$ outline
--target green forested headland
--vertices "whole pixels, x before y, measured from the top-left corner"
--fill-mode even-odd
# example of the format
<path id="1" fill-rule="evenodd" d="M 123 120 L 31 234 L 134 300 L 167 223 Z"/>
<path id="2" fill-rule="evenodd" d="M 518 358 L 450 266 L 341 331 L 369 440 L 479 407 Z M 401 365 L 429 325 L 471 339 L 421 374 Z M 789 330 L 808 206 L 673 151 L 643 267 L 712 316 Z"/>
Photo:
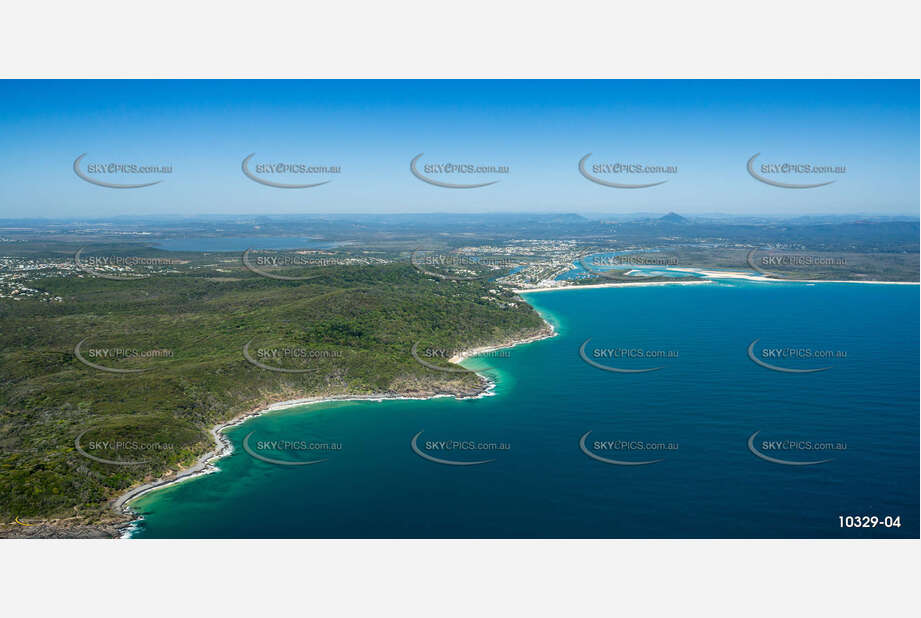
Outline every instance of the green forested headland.
<path id="1" fill-rule="evenodd" d="M 536 312 L 511 294 L 497 289 L 486 279 L 453 282 L 425 275 L 404 262 L 369 266 L 334 266 L 317 269 L 317 277 L 302 281 L 276 280 L 235 266 L 230 274 L 179 269 L 131 281 L 115 281 L 88 275 L 46 278 L 34 284 L 58 302 L 0 300 L 0 521 L 75 517 L 90 522 L 106 515 L 108 501 L 131 486 L 188 465 L 214 445 L 207 429 L 239 414 L 276 401 L 303 397 L 389 393 L 428 395 L 437 393 L 472 394 L 483 388 L 479 377 L 472 373 L 435 371 L 418 363 L 409 352 L 417 341 L 426 349 L 463 349 L 537 333 L 544 325 Z M 436 354 L 431 363 L 449 366 Z M 79 343 L 83 363 L 74 352 Z M 79 436 L 83 454 L 74 444 Z M 249 360 L 242 352 L 248 343 Z"/>

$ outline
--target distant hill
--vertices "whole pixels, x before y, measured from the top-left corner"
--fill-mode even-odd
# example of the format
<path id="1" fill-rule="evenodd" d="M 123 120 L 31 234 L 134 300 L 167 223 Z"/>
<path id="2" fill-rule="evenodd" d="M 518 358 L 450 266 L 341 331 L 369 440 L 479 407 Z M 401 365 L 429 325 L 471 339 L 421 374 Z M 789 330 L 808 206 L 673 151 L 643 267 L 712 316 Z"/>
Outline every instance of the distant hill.
<path id="1" fill-rule="evenodd" d="M 668 223 L 684 224 L 690 222 L 686 218 L 679 215 L 673 212 L 669 212 L 669 213 L 663 216 L 658 219 L 659 222 Z"/>

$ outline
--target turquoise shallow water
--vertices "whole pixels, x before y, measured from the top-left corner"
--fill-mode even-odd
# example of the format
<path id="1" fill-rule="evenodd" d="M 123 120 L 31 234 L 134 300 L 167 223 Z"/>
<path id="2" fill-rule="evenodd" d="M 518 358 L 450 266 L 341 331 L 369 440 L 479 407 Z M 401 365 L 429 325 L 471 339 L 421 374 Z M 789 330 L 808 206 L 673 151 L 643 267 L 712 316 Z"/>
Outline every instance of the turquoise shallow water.
<path id="1" fill-rule="evenodd" d="M 496 396 L 481 399 L 327 403 L 263 415 L 229 431 L 235 453 L 219 462 L 220 471 L 143 496 L 134 503 L 144 518 L 134 536 L 144 538 L 233 537 L 831 537 L 916 538 L 919 533 L 919 354 L 919 292 L 917 286 L 725 282 L 704 285 L 590 289 L 531 294 L 526 297 L 559 329 L 559 337 L 509 349 L 507 357 L 470 360 L 467 364 L 497 380 Z M 283 461 L 327 460 L 313 465 L 283 466 L 254 459 L 241 446 L 246 435 L 253 451 Z M 840 528 L 839 515 L 878 516 L 876 528 Z M 458 466 L 435 463 L 414 452 L 410 440 L 421 431 L 416 446 L 426 455 L 454 461 L 495 460 L 481 465 Z M 604 366 L 621 369 L 663 368 L 646 373 L 619 373 L 593 367 L 580 358 L 579 347 L 590 337 L 585 356 Z M 811 373 L 778 372 L 752 362 L 746 349 L 757 338 L 755 357 L 785 369 L 830 369 Z M 614 465 L 594 459 L 580 449 L 579 439 L 591 430 L 585 446 L 592 454 L 624 462 L 662 460 L 648 465 Z M 818 465 L 785 465 L 758 458 L 747 444 L 756 431 L 755 451 L 793 463 L 831 459 Z M 820 360 L 781 355 L 792 348 L 832 355 Z M 469 442 L 478 450 L 436 448 L 439 442 Z M 885 516 L 898 517 L 901 527 L 884 527 Z M 291 444 L 325 445 L 325 450 L 309 451 Z M 636 349 L 654 357 L 637 359 Z M 819 444 L 839 447 L 815 451 Z"/>
<path id="2" fill-rule="evenodd" d="M 555 278 L 559 280 L 572 280 L 598 276 L 599 274 L 610 273 L 620 276 L 651 277 L 676 277 L 702 276 L 696 273 L 672 270 L 666 265 L 645 265 L 630 263 L 629 256 L 640 256 L 646 260 L 654 260 L 657 256 L 665 260 L 669 256 L 657 250 L 648 251 L 640 250 L 628 250 L 594 254 L 586 256 L 580 260 L 576 260 L 573 268 Z M 626 260 L 618 265 L 612 265 L 601 260 L 609 260 L 616 257 Z M 586 264 L 590 270 L 585 269 Z"/>

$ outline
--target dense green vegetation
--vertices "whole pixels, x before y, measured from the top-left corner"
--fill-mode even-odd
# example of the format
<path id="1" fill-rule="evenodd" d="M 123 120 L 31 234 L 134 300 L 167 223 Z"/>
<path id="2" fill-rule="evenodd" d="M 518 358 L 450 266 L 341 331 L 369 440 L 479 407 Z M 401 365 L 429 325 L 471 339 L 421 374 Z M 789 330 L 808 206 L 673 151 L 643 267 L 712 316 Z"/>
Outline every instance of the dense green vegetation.
<path id="1" fill-rule="evenodd" d="M 222 272 L 184 267 L 177 272 L 130 281 L 114 281 L 86 275 L 48 278 L 29 284 L 63 300 L 56 302 L 0 299 L 0 522 L 75 516 L 91 522 L 105 515 L 107 502 L 130 486 L 187 465 L 213 445 L 206 429 L 241 413 L 275 401 L 307 396 L 400 392 L 424 395 L 440 392 L 471 393 L 482 387 L 476 374 L 439 372 L 422 366 L 409 354 L 414 343 L 460 350 L 538 331 L 544 324 L 530 307 L 483 280 L 452 282 L 426 276 L 405 263 L 370 266 L 339 266 L 317 269 L 318 277 L 305 281 L 283 281 L 260 276 L 242 268 L 238 257 L 221 264 Z M 241 349 L 250 341 L 250 356 L 268 366 L 307 370 L 296 374 L 267 370 L 245 360 Z M 114 369 L 145 369 L 137 373 L 112 373 L 80 363 L 73 350 L 82 341 L 81 355 L 91 363 Z M 266 350 L 293 350 L 317 355 L 286 358 L 258 356 Z M 82 449 L 93 456 L 132 465 L 104 463 L 82 455 L 74 444 L 79 435 Z M 114 357 L 100 356 L 100 350 L 132 352 Z"/>

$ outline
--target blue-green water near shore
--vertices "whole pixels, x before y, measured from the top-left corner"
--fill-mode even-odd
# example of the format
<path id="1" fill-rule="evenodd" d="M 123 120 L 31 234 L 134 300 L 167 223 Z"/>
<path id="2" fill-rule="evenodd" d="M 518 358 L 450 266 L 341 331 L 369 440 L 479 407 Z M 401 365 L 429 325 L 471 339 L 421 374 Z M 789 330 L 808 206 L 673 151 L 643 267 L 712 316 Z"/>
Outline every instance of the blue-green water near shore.
<path id="1" fill-rule="evenodd" d="M 696 285 L 566 290 L 525 296 L 560 331 L 557 337 L 508 349 L 508 355 L 465 362 L 497 382 L 494 396 L 459 401 L 451 399 L 324 403 L 265 414 L 229 431 L 235 452 L 217 463 L 221 471 L 146 494 L 132 504 L 144 516 L 133 535 L 140 538 L 253 537 L 283 538 L 348 537 L 830 537 L 917 538 L 919 533 L 919 293 L 918 286 L 727 282 Z M 249 434 L 251 450 L 286 462 L 318 459 L 316 452 L 290 448 L 290 444 L 341 444 L 341 449 L 323 451 L 324 463 L 282 467 L 253 458 L 241 446 Z M 410 441 L 421 431 L 416 445 L 426 455 L 457 461 L 494 459 L 478 466 L 436 464 L 413 451 Z M 581 360 L 578 349 L 588 338 L 586 356 L 608 367 L 659 370 L 632 374 L 601 370 Z M 878 516 L 876 528 L 841 527 L 839 516 Z M 662 461 L 645 465 L 613 465 L 590 457 L 579 447 L 580 438 L 590 431 L 585 447 L 594 455 L 622 461 Z M 828 370 L 810 373 L 774 371 L 751 361 L 747 349 L 756 338 L 755 358 L 783 368 Z M 480 450 L 432 448 L 441 441 L 473 442 Z M 814 465 L 787 465 L 760 458 L 748 446 L 753 433 L 755 451 L 784 462 L 829 461 Z M 791 348 L 828 356 L 820 360 L 788 357 Z M 598 354 L 596 350 L 645 350 L 647 359 L 631 353 Z M 272 448 L 271 441 L 290 443 L 287 448 Z M 884 525 L 896 516 L 900 527 Z"/>

